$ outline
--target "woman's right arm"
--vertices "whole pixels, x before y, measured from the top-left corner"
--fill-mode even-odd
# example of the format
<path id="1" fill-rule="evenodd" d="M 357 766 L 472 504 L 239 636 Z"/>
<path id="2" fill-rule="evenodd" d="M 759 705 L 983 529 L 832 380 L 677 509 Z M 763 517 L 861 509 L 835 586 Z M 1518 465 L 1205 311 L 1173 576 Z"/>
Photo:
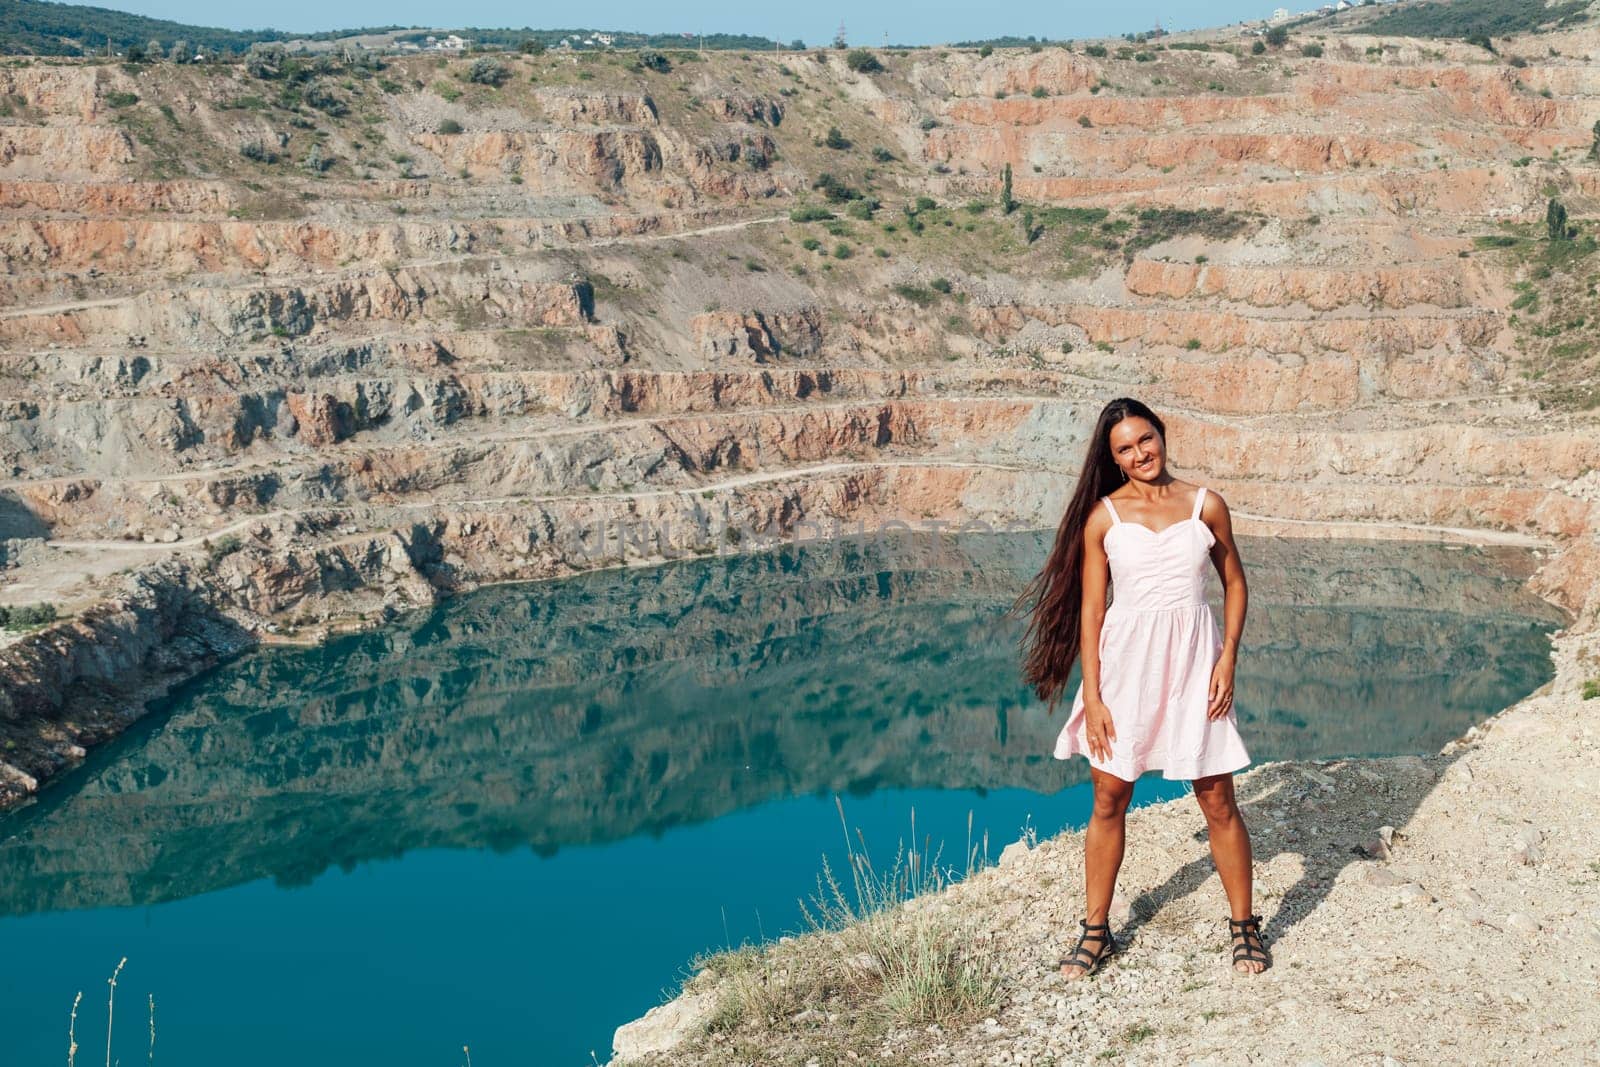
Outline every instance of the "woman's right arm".
<path id="1" fill-rule="evenodd" d="M 1110 712 L 1100 696 L 1100 637 L 1106 611 L 1106 595 L 1109 578 L 1109 567 L 1104 548 L 1104 537 L 1112 522 L 1103 509 L 1097 507 L 1091 513 L 1084 530 L 1081 583 L 1082 597 L 1080 612 L 1080 657 L 1086 718 L 1085 733 L 1091 755 L 1103 762 L 1111 757 L 1110 741 L 1115 738 Z"/>

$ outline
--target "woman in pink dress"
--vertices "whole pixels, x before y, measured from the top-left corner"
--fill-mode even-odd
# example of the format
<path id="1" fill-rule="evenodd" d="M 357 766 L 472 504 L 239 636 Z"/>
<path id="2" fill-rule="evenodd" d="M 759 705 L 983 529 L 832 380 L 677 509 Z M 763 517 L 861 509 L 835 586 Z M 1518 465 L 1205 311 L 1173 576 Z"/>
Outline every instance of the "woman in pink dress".
<path id="1" fill-rule="evenodd" d="M 1027 680 L 1053 712 L 1076 660 L 1082 659 L 1082 681 L 1054 751 L 1055 758 L 1087 757 L 1094 790 L 1093 811 L 1085 833 L 1086 911 L 1077 945 L 1058 965 L 1068 979 L 1089 975 L 1117 948 L 1107 918 L 1124 852 L 1125 816 L 1138 777 L 1158 768 L 1166 779 L 1189 780 L 1208 826 L 1211 852 L 1229 901 L 1234 968 L 1256 974 L 1270 963 L 1252 907 L 1252 856 L 1249 835 L 1236 803 L 1232 775 L 1251 761 L 1239 733 L 1233 704 L 1235 663 L 1246 614 L 1247 588 L 1226 505 L 1220 495 L 1174 477 L 1167 468 L 1166 433 L 1163 422 L 1140 401 L 1124 397 L 1111 401 L 1100 413 L 1077 484 L 1045 566 L 1016 603 L 1032 603 L 1024 667 Z M 1203 591 L 1208 558 L 1225 587 L 1225 635 L 1220 635 Z"/>

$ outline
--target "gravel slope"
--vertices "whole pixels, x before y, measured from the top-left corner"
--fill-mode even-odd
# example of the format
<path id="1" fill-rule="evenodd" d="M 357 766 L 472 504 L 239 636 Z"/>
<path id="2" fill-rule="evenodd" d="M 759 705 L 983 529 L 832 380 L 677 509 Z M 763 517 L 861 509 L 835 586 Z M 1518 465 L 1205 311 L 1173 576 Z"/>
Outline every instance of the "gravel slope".
<path id="1" fill-rule="evenodd" d="M 1129 812 L 1127 850 L 1111 922 L 1123 950 L 1086 982 L 1058 978 L 1051 965 L 1074 941 L 1083 904 L 1081 831 L 1006 850 L 1001 862 L 932 900 L 996 933 L 1008 990 L 1006 1003 L 991 1018 L 960 1032 L 914 1031 L 892 1034 L 884 1046 L 851 1049 L 837 1034 L 786 1027 L 759 1056 L 727 1039 L 697 1039 L 646 1063 L 827 1063 L 806 1050 L 846 1048 L 845 1061 L 1047 1065 L 1111 1059 L 1138 1064 L 1595 1062 L 1600 1036 L 1600 860 L 1593 828 L 1600 823 L 1600 700 L 1581 700 L 1582 681 L 1600 673 L 1600 637 L 1563 633 L 1556 641 L 1557 676 L 1551 683 L 1428 758 L 1262 763 L 1235 779 L 1255 848 L 1256 904 L 1275 966 L 1254 977 L 1229 968 L 1225 896 L 1209 855 L 1202 816 L 1189 796 Z M 1379 845 L 1383 826 L 1393 827 L 1389 849 Z"/>

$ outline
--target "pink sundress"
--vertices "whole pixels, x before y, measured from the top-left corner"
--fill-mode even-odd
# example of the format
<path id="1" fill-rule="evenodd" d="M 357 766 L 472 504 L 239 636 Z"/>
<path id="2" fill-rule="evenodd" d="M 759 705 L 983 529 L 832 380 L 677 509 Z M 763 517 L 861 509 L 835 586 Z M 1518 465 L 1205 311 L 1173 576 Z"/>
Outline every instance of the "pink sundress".
<path id="1" fill-rule="evenodd" d="M 1053 757 L 1064 760 L 1081 753 L 1095 767 L 1127 781 L 1137 780 L 1146 770 L 1161 769 L 1163 779 L 1183 780 L 1236 771 L 1249 764 L 1250 757 L 1239 733 L 1234 708 L 1219 720 L 1206 718 L 1211 672 L 1221 651 L 1221 638 L 1214 616 L 1204 598 L 1205 575 L 1215 538 L 1200 516 L 1206 489 L 1198 489 L 1191 517 L 1158 532 L 1138 523 L 1122 522 L 1108 497 L 1101 498 L 1114 522 L 1104 539 L 1114 594 L 1099 636 L 1101 697 L 1109 709 L 1116 737 L 1110 743 L 1111 759 L 1099 762 L 1088 753 L 1083 685 L 1078 688 L 1071 713 L 1056 742 Z"/>

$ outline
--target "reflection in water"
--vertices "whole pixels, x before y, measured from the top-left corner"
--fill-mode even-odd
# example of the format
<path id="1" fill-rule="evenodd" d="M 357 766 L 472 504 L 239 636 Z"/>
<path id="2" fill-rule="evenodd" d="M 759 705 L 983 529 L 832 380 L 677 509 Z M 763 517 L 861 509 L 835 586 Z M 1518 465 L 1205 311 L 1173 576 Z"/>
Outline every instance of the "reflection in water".
<path id="1" fill-rule="evenodd" d="M 890 854 L 908 815 L 959 858 L 966 816 L 1003 846 L 1026 822 L 1045 835 L 1088 817 L 1087 764 L 1049 756 L 1066 708 L 1049 717 L 1018 680 L 1017 627 L 1001 614 L 1045 557 L 1046 534 L 962 538 L 939 560 L 864 554 L 846 542 L 480 591 L 403 625 L 310 650 L 263 650 L 200 679 L 25 810 L 0 821 L 0 945 L 28 967 L 0 968 L 0 1028 L 11 1060 L 36 1064 L 58 1055 L 58 1019 L 124 955 L 123 994 L 161 1002 L 163 1063 L 263 1067 L 371 1062 L 438 1065 L 469 1041 L 478 1062 L 587 1065 L 618 1025 L 647 1011 L 694 952 L 800 928 L 797 901 L 842 837 L 831 795 L 844 795 L 850 826 Z M 1251 608 L 1236 695 L 1242 731 L 1253 759 L 1428 751 L 1547 680 L 1553 610 L 1519 590 L 1527 554 L 1385 544 L 1251 540 L 1242 546 L 1251 571 Z M 1145 778 L 1134 803 L 1183 794 L 1181 784 Z M 119 1060 L 145 1055 L 138 1026 L 117 1032 Z M 77 1040 L 95 1048 L 94 1020 L 79 1016 Z"/>
<path id="2" fill-rule="evenodd" d="M 901 788 L 1057 790 L 1087 777 L 1087 762 L 1049 757 L 1065 711 L 1048 716 L 1017 678 L 1017 627 L 1000 616 L 1048 549 L 1042 534 L 958 538 L 937 557 L 867 556 L 848 543 L 588 575 L 555 583 L 490 589 L 453 601 L 409 625 L 338 640 L 318 649 L 260 651 L 177 693 L 165 718 L 122 739 L 33 807 L 0 823 L 0 914 L 162 902 L 269 876 L 282 885 L 305 885 L 321 872 L 429 847 L 556 850 L 705 821 L 776 798 Z M 1252 600 L 1235 701 L 1252 760 L 1433 751 L 1472 724 L 1548 679 L 1547 636 L 1560 614 L 1520 590 L 1526 553 L 1387 543 L 1245 539 Z"/>

